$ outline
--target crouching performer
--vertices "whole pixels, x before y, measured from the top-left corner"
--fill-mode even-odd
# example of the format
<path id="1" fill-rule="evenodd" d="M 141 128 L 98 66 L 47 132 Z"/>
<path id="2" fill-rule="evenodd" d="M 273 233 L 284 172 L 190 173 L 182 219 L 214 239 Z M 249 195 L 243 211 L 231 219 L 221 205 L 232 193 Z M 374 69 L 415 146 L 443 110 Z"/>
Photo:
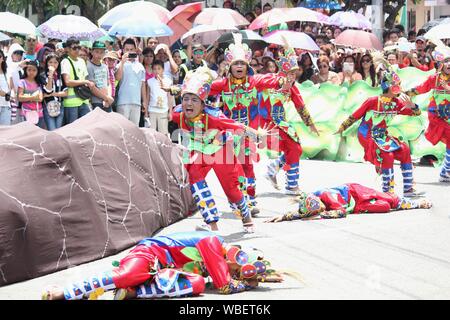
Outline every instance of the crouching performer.
<path id="1" fill-rule="evenodd" d="M 310 194 L 303 193 L 299 198 L 299 207 L 298 211 L 276 216 L 264 222 L 276 222 L 287 221 L 296 219 L 317 218 L 323 218 L 327 219 L 336 218 L 344 218 L 347 214 L 370 213 L 386 213 L 392 211 L 412 209 L 429 209 L 432 205 L 430 201 L 424 198 L 422 199 L 401 198 L 395 194 L 387 192 L 380 192 L 371 188 L 354 183 L 350 183 L 335 187 L 322 189 Z"/>
<path id="2" fill-rule="evenodd" d="M 177 297 L 201 295 L 205 289 L 205 277 L 210 275 L 214 287 L 222 294 L 231 294 L 249 290 L 257 286 L 259 282 L 282 282 L 282 277 L 270 267 L 270 263 L 264 259 L 259 251 L 244 251 L 238 246 L 225 245 L 223 239 L 210 232 L 189 232 L 144 239 L 120 261 L 119 266 L 114 268 L 110 271 L 88 277 L 80 282 L 73 283 L 63 288 L 55 286 L 47 288 L 42 295 L 43 300 L 74 300 L 86 298 L 95 299 L 106 291 L 115 290 L 115 299 Z"/>

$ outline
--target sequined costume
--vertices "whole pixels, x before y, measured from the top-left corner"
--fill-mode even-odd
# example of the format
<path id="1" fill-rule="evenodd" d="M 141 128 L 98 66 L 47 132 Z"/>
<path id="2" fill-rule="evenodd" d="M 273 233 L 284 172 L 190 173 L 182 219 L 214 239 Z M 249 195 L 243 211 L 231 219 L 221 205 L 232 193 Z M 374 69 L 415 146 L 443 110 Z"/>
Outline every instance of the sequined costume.
<path id="1" fill-rule="evenodd" d="M 421 208 L 427 208 L 432 205 L 426 200 L 417 200 L 406 198 L 401 198 L 395 194 L 380 192 L 371 188 L 355 183 L 348 183 L 336 187 L 320 189 L 310 194 L 302 194 L 299 201 L 299 207 L 298 211 L 283 215 L 283 220 L 303 219 L 317 216 L 328 219 L 333 218 L 343 218 L 348 214 L 371 213 L 386 213 L 392 210 L 401 210 Z"/>
<path id="2" fill-rule="evenodd" d="M 427 108 L 429 124 L 425 133 L 425 137 L 435 146 L 439 141 L 446 145 L 446 153 L 440 175 L 440 180 L 443 182 L 450 182 L 450 74 L 446 74 L 442 71 L 428 77 L 426 81 L 409 91 L 408 95 L 413 96 L 431 91 L 433 91 Z M 445 48 L 440 51 L 433 52 L 433 55 L 437 61 L 444 62 L 450 60 L 450 49 Z"/>
<path id="3" fill-rule="evenodd" d="M 358 138 L 365 151 L 364 159 L 374 164 L 381 173 L 383 181 L 383 192 L 394 192 L 394 172 L 393 168 L 394 160 L 400 161 L 403 178 L 404 194 L 413 189 L 413 169 L 411 161 L 411 156 L 409 147 L 403 142 L 389 134 L 388 129 L 390 121 L 397 115 L 404 115 L 415 116 L 420 115 L 420 110 L 417 106 L 412 109 L 406 108 L 403 102 L 397 98 L 386 98 L 382 96 L 380 97 L 372 97 L 366 100 L 341 126 L 342 131 L 346 129 L 355 122 L 362 118 L 361 122 L 358 129 Z"/>
<path id="4" fill-rule="evenodd" d="M 247 74 L 243 79 L 235 79 L 231 75 L 227 78 L 214 81 L 211 86 L 210 96 L 215 96 L 220 95 L 223 105 L 223 112 L 227 117 L 254 129 L 258 129 L 258 92 L 272 88 L 277 89 L 281 88 L 284 83 L 282 78 L 272 75 L 259 75 L 251 76 Z M 256 206 L 256 184 L 253 166 L 253 162 L 258 161 L 257 149 L 255 144 L 246 137 L 241 145 L 241 149 L 238 155 L 238 159 L 245 176 L 245 191 L 250 196 L 250 206 Z M 231 65 L 239 61 L 243 62 L 247 65 L 247 69 L 252 56 L 252 52 L 247 45 L 242 43 L 237 35 L 234 43 L 230 44 L 225 53 L 225 60 Z"/>
<path id="5" fill-rule="evenodd" d="M 259 126 L 271 128 L 272 136 L 268 139 L 266 145 L 268 149 L 276 151 L 280 153 L 279 157 L 269 164 L 266 176 L 277 189 L 276 175 L 282 167 L 286 172 L 286 192 L 296 192 L 298 188 L 299 172 L 299 162 L 302 152 L 300 139 L 294 127 L 287 121 L 286 116 L 285 104 L 292 102 L 301 118 L 307 126 L 312 126 L 313 124 L 310 114 L 306 108 L 298 87 L 294 84 L 289 91 L 277 90 L 269 90 L 263 91 L 260 95 L 260 103 L 258 112 L 260 116 Z M 297 57 L 292 49 L 287 48 L 279 60 L 280 75 L 285 75 L 298 69 Z"/>
<path id="6" fill-rule="evenodd" d="M 223 239 L 209 232 L 186 232 L 148 238 L 144 239 L 119 262 L 119 266 L 101 274 L 86 278 L 83 282 L 74 283 L 64 288 L 64 296 L 66 300 L 81 299 L 97 293 L 115 289 L 134 289 L 138 298 L 178 297 L 185 296 L 193 296 L 201 294 L 205 288 L 205 281 L 204 276 L 211 276 L 213 285 L 220 292 L 226 294 L 240 292 L 251 288 L 245 280 L 233 279 L 229 271 L 226 258 L 227 251 L 224 246 Z M 251 269 L 252 277 L 258 273 L 263 274 L 266 269 L 247 266 L 246 269 Z M 240 253 L 241 262 L 243 266 L 248 264 L 248 257 Z"/>

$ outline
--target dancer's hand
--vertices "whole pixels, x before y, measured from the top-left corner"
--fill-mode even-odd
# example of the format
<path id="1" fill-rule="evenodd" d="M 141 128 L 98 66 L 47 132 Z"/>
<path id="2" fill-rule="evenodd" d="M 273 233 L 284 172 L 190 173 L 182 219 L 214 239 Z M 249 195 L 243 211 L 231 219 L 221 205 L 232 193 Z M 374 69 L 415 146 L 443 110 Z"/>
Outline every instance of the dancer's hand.
<path id="1" fill-rule="evenodd" d="M 403 102 L 405 105 L 404 109 L 405 108 L 411 109 L 415 107 L 416 106 L 413 101 L 412 103 L 411 97 L 404 93 L 401 93 L 399 97 L 399 100 Z"/>
<path id="2" fill-rule="evenodd" d="M 332 135 L 338 135 L 338 134 L 342 136 L 342 134 L 344 130 L 343 131 L 340 127 L 337 132 L 336 130 L 336 132 Z"/>
<path id="3" fill-rule="evenodd" d="M 283 215 L 278 215 L 264 221 L 266 223 L 273 223 L 282 222 L 283 220 Z"/>
<path id="4" fill-rule="evenodd" d="M 314 124 L 309 127 L 311 131 L 312 132 L 314 133 L 318 136 L 320 136 L 318 129 L 316 128 Z"/>

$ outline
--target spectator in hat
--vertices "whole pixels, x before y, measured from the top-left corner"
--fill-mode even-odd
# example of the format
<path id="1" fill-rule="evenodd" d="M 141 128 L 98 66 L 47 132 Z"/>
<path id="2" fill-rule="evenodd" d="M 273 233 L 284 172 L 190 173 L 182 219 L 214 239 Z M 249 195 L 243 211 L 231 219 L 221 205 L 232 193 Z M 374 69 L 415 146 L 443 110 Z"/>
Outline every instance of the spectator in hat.
<path id="1" fill-rule="evenodd" d="M 198 68 L 202 66 L 208 67 L 208 66 L 207 62 L 203 59 L 205 58 L 206 51 L 202 44 L 197 43 L 192 45 L 192 59 L 184 64 L 180 65 L 179 84 L 182 84 L 186 75 L 188 71 L 195 70 Z"/>
<path id="2" fill-rule="evenodd" d="M 114 99 L 116 95 L 116 84 L 117 86 L 115 75 L 116 68 L 117 64 L 120 60 L 118 55 L 117 52 L 113 51 L 108 51 L 105 55 L 103 59 L 104 63 L 107 65 L 108 69 L 108 73 L 109 85 L 111 89 L 111 95 Z"/>
<path id="3" fill-rule="evenodd" d="M 434 69 L 434 62 L 431 56 L 426 51 L 426 46 L 427 40 L 422 36 L 417 36 L 415 41 L 416 49 L 409 52 L 406 56 L 402 55 L 403 57 L 402 61 L 404 66 L 408 66 L 415 67 L 423 71 L 428 71 Z"/>
<path id="4" fill-rule="evenodd" d="M 87 79 L 95 83 L 95 87 L 92 91 L 93 95 L 91 99 L 91 104 L 93 108 L 100 108 L 108 113 L 112 111 L 111 105 L 113 104 L 114 100 L 112 96 L 110 84 L 109 79 L 109 73 L 108 66 L 102 61 L 105 55 L 106 47 L 105 43 L 100 41 L 95 41 L 92 46 L 92 58 L 87 62 L 87 66 L 88 74 Z"/>
<path id="5" fill-rule="evenodd" d="M 7 65 L 7 77 L 11 90 L 11 124 L 15 124 L 23 121 L 19 104 L 17 98 L 18 88 L 20 80 L 23 75 L 23 69 L 26 65 L 29 60 L 24 60 L 23 58 L 25 50 L 21 45 L 17 43 L 13 43 L 9 49 L 9 54 L 6 61 Z"/>

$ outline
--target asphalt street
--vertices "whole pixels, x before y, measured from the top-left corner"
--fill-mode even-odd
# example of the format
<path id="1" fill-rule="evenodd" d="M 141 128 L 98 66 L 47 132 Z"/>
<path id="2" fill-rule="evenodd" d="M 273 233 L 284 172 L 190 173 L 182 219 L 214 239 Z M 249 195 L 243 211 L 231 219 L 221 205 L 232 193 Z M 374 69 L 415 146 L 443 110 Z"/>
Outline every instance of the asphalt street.
<path id="1" fill-rule="evenodd" d="M 274 268 L 294 271 L 300 274 L 303 282 L 287 276 L 283 283 L 270 284 L 264 283 L 257 289 L 240 294 L 224 296 L 209 290 L 199 297 L 190 299 L 392 299 L 450 299 L 450 186 L 438 183 L 439 168 L 425 167 L 415 167 L 416 188 L 427 192 L 427 196 L 435 206 L 429 210 L 415 210 L 376 214 L 351 215 L 343 219 L 282 222 L 275 224 L 263 223 L 268 217 L 297 208 L 291 198 L 274 189 L 263 177 L 268 162 L 266 158 L 256 165 L 257 191 L 261 213 L 255 220 L 257 229 L 255 234 L 242 234 L 241 223 L 230 211 L 219 183 L 213 173 L 209 174 L 208 181 L 215 195 L 219 208 L 223 213 L 220 225 L 222 234 L 227 242 L 245 244 L 261 249 Z M 301 162 L 300 172 L 301 186 L 305 191 L 313 191 L 322 187 L 330 187 L 349 182 L 355 182 L 379 189 L 381 182 L 372 165 L 365 163 L 341 163 L 305 160 Z M 117 255 L 34 279 L 0 288 L 0 299 L 40 299 L 41 289 L 50 284 L 64 285 L 71 280 L 79 280 L 94 272 L 98 272 L 111 267 L 112 261 L 121 259 L 129 250 Z M 193 230 L 202 220 L 198 214 L 161 230 L 157 234 L 168 234 L 173 232 Z M 400 192 L 402 186 L 400 168 L 395 165 L 396 190 Z M 284 183 L 284 173 L 279 173 L 280 184 Z M 111 299 L 113 294 L 107 293 L 101 299 Z"/>

